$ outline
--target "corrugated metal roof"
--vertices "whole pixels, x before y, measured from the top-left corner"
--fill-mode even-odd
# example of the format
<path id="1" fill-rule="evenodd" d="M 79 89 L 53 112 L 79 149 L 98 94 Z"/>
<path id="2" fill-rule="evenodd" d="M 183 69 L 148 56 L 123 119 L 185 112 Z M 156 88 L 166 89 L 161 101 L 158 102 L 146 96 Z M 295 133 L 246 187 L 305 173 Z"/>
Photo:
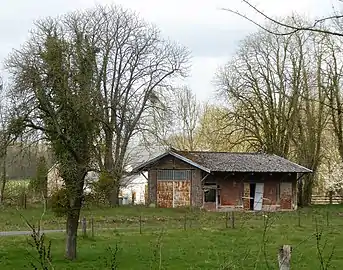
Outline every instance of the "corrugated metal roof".
<path id="1" fill-rule="evenodd" d="M 142 164 L 134 169 L 133 172 L 140 172 L 167 155 L 171 155 L 204 171 L 211 172 L 267 172 L 308 173 L 312 172 L 311 170 L 288 160 L 276 155 L 262 153 L 224 152 L 208 152 L 204 151 L 200 152 L 170 151 Z"/>

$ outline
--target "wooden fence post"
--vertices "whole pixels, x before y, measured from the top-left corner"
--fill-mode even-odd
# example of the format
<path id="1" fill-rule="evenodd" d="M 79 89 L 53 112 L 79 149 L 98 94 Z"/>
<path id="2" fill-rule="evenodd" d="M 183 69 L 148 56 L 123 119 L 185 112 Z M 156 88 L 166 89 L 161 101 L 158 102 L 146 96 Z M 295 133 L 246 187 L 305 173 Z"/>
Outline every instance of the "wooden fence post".
<path id="1" fill-rule="evenodd" d="M 234 211 L 232 211 L 231 214 L 231 226 L 233 230 L 235 227 L 235 218 Z"/>
<path id="2" fill-rule="evenodd" d="M 329 191 L 329 203 L 331 206 L 332 203 L 333 191 Z"/>
<path id="3" fill-rule="evenodd" d="M 228 227 L 229 213 L 227 212 L 225 212 L 225 228 L 229 228 Z"/>
<path id="4" fill-rule="evenodd" d="M 85 237 L 87 233 L 87 230 L 86 219 L 87 218 L 83 217 L 81 225 L 82 225 L 82 233 L 83 237 Z"/>
<path id="5" fill-rule="evenodd" d="M 284 245 L 280 247 L 278 254 L 278 258 L 279 270 L 290 270 L 290 266 L 291 252 L 292 249 L 290 245 Z"/>

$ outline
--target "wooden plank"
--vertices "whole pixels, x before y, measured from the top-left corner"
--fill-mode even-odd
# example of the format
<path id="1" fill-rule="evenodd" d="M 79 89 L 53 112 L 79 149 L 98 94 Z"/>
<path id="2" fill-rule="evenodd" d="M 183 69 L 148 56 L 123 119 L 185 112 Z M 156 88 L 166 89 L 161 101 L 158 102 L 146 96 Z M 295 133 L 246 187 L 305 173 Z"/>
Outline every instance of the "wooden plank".
<path id="1" fill-rule="evenodd" d="M 249 210 L 250 208 L 250 183 L 244 183 L 244 190 L 243 207 L 244 209 Z"/>

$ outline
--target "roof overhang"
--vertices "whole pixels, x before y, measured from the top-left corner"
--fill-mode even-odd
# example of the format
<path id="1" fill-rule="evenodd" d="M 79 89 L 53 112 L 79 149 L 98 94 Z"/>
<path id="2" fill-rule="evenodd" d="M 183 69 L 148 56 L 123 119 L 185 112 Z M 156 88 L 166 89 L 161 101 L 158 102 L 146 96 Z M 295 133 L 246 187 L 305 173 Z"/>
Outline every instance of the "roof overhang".
<path id="1" fill-rule="evenodd" d="M 183 156 L 172 151 L 168 151 L 164 153 L 150 160 L 149 160 L 134 168 L 133 169 L 131 173 L 136 174 L 134 173 L 139 173 L 143 171 L 145 171 L 155 163 L 167 156 L 170 155 L 190 165 L 208 173 L 211 173 L 211 170 Z"/>

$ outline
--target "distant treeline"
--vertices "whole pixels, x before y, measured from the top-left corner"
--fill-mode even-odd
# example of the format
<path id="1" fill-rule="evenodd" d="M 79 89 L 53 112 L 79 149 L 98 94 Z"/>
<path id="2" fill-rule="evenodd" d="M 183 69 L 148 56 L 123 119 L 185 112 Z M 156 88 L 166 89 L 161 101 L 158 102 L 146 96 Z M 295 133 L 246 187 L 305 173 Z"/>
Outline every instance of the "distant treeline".
<path id="1" fill-rule="evenodd" d="M 35 145 L 16 144 L 9 147 L 7 150 L 6 170 L 7 178 L 15 180 L 18 179 L 27 179 L 35 177 L 36 171 L 37 161 L 40 156 L 44 156 L 46 159 L 49 168 L 54 163 L 52 153 L 45 147 L 39 147 Z"/>

